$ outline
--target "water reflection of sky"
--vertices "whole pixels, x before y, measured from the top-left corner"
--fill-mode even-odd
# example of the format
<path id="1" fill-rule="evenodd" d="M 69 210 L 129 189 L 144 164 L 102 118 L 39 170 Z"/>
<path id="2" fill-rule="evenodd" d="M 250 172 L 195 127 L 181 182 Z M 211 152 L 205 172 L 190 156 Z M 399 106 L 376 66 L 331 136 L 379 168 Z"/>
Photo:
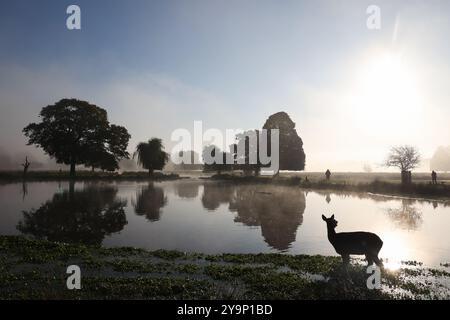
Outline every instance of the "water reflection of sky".
<path id="1" fill-rule="evenodd" d="M 54 182 L 6 184 L 0 186 L 0 202 L 2 206 L 0 217 L 0 234 L 25 234 L 57 241 L 74 242 L 112 246 L 131 246 L 152 249 L 174 249 L 209 253 L 230 252 L 280 252 L 336 255 L 326 236 L 326 227 L 321 218 L 322 214 L 329 215 L 334 214 L 339 223 L 337 231 L 369 231 L 377 233 L 385 243 L 379 255 L 393 268 L 402 260 L 415 260 L 437 265 L 441 262 L 450 262 L 450 207 L 447 203 L 384 197 L 365 194 L 349 194 L 320 191 L 306 192 L 296 187 L 264 185 L 233 185 L 228 183 L 193 180 L 153 183 L 142 182 L 98 183 L 76 183 L 73 187 L 67 182 Z"/>

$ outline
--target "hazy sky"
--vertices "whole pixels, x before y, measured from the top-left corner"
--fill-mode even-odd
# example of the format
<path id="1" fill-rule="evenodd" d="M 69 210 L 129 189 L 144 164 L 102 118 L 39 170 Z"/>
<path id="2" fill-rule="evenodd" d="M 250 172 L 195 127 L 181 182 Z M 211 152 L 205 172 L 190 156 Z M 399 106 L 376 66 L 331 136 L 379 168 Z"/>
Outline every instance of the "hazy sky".
<path id="1" fill-rule="evenodd" d="M 364 162 L 371 163 L 375 170 L 392 145 L 409 144 L 417 146 L 425 158 L 430 158 L 438 145 L 450 145 L 450 132 L 448 124 L 450 117 L 450 1 L 440 1 L 299 1 L 230 0 L 142 1 L 138 0 L 124 1 L 105 0 L 87 1 L 31 1 L 11 0 L 0 2 L 0 153 L 19 154 L 32 152 L 20 130 L 30 122 L 38 120 L 37 116 L 41 108 L 64 97 L 82 98 L 107 109 L 111 122 L 126 126 L 132 136 L 129 147 L 131 152 L 137 143 L 154 136 L 161 137 L 170 150 L 170 133 L 177 128 L 193 129 L 193 120 L 202 120 L 205 128 L 232 129 L 260 128 L 271 113 L 285 110 L 297 125 L 297 131 L 304 141 L 307 171 L 327 169 L 361 171 Z M 81 7 L 82 29 L 70 31 L 66 27 L 66 7 L 74 3 Z M 372 3 L 381 8 L 381 30 L 368 30 L 366 9 Z"/>

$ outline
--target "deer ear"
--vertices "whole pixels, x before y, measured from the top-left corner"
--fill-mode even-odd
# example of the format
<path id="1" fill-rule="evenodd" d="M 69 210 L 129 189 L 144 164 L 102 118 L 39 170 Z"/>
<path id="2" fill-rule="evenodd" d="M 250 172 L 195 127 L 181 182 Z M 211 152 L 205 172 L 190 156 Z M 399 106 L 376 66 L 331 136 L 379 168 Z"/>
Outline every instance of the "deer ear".
<path id="1" fill-rule="evenodd" d="M 326 217 L 323 215 L 322 214 L 322 218 L 325 222 L 326 221 Z"/>
<path id="2" fill-rule="evenodd" d="M 331 217 L 331 219 L 334 219 L 334 213 Z"/>

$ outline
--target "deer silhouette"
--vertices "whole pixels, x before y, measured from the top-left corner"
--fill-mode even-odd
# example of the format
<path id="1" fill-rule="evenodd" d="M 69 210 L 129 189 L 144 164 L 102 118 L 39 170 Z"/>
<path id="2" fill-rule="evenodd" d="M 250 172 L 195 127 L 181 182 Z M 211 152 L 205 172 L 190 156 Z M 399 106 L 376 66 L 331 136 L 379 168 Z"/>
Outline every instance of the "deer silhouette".
<path id="1" fill-rule="evenodd" d="M 383 242 L 378 235 L 368 232 L 346 232 L 336 233 L 335 229 L 339 223 L 334 218 L 334 213 L 330 218 L 326 218 L 323 214 L 322 218 L 327 224 L 328 239 L 338 254 L 342 257 L 344 265 L 347 266 L 350 260 L 350 255 L 365 255 L 369 265 L 372 265 L 374 261 L 378 267 L 384 267 L 378 256 L 378 254 L 382 246 Z"/>

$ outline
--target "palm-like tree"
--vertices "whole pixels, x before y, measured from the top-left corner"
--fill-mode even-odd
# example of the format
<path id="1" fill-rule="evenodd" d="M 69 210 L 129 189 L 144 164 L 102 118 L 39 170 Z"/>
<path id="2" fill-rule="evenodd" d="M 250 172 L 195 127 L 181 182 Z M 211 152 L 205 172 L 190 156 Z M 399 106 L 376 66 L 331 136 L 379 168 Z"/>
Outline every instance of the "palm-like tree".
<path id="1" fill-rule="evenodd" d="M 140 165 L 144 168 L 148 170 L 149 176 L 153 175 L 153 170 L 161 170 L 167 162 L 169 158 L 169 154 L 164 151 L 164 147 L 161 139 L 156 138 L 152 138 L 147 142 L 142 142 L 137 145 L 136 150 L 133 155 L 133 159 L 137 155 L 137 160 Z"/>

